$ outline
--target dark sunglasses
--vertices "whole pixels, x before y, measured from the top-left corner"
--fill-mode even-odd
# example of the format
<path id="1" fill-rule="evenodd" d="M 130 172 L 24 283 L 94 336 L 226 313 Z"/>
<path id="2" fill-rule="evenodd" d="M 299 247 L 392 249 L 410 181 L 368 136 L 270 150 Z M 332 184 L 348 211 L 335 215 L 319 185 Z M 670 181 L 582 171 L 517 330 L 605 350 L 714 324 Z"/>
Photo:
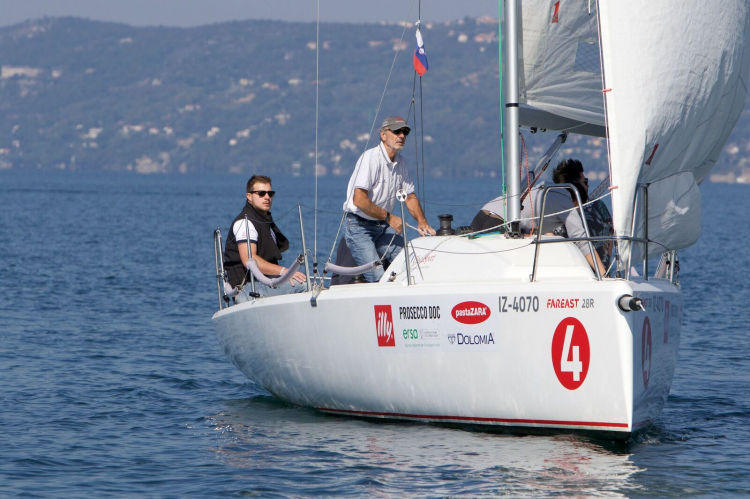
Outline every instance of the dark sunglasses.
<path id="1" fill-rule="evenodd" d="M 404 136 L 405 137 L 409 135 L 410 132 L 411 131 L 405 128 L 403 128 L 395 131 L 389 129 L 389 131 L 395 135 L 399 135 L 403 134 Z"/>
<path id="2" fill-rule="evenodd" d="M 268 191 L 262 190 L 254 190 L 250 193 L 254 193 L 258 195 L 258 196 L 262 198 L 266 196 L 267 195 L 271 198 L 275 197 L 276 192 L 272 190 Z"/>
<path id="3" fill-rule="evenodd" d="M 589 182 L 589 179 L 586 177 L 584 177 L 584 180 L 583 180 L 586 185 L 588 186 Z"/>

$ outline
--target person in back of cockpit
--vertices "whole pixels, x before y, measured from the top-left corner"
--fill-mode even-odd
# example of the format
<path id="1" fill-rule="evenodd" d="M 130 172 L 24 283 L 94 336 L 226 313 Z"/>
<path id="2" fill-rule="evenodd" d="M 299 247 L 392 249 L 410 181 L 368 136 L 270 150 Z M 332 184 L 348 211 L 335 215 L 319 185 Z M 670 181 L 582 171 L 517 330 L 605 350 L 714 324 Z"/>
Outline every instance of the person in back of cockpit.
<path id="1" fill-rule="evenodd" d="M 544 225 L 544 234 L 555 234 L 573 238 L 586 238 L 586 233 L 578 206 L 576 194 L 569 189 L 567 193 L 562 190 L 552 190 L 548 192 L 545 209 Z M 578 192 L 582 203 L 586 203 L 588 199 L 588 180 L 585 176 L 582 164 L 579 160 L 570 158 L 559 163 L 553 172 L 553 180 L 554 184 L 568 183 L 573 185 Z M 540 182 L 531 192 L 524 201 L 521 213 L 521 228 L 524 233 L 532 235 L 532 226 L 538 230 L 543 191 L 545 182 Z M 581 251 L 591 267 L 597 266 L 603 277 L 605 273 L 605 269 L 597 252 L 591 254 L 589 244 L 584 241 L 573 242 Z"/>

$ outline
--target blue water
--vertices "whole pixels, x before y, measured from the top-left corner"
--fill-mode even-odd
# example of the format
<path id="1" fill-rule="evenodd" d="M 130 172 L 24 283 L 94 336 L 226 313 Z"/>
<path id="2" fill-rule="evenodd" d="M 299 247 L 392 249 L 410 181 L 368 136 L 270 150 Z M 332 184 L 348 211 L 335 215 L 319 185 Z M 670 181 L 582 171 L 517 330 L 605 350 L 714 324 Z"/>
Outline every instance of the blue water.
<path id="1" fill-rule="evenodd" d="M 0 496 L 52 497 L 163 496 L 167 497 L 360 495 L 397 496 L 505 495 L 510 496 L 731 496 L 750 492 L 750 306 L 750 228 L 741 215 L 750 212 L 750 186 L 705 185 L 704 189 L 704 228 L 700 242 L 680 254 L 685 302 L 681 351 L 671 396 L 657 424 L 633 441 L 618 445 L 577 436 L 524 437 L 466 431 L 414 423 L 376 422 L 330 416 L 283 404 L 249 381 L 222 357 L 209 319 L 217 307 L 211 232 L 218 225 L 225 230 L 243 203 L 244 176 L 151 176 L 3 171 L 0 178 Z M 277 178 L 274 212 L 283 230 L 300 250 L 295 203 L 313 206 L 314 180 Z M 325 261 L 338 224 L 346 178 L 323 178 L 318 185 L 321 211 L 318 217 L 318 252 Z M 495 181 L 479 180 L 430 180 L 426 194 L 427 202 L 466 204 L 496 196 Z M 452 211 L 456 225 L 468 224 L 477 206 L 428 206 L 428 217 Z M 314 246 L 315 217 L 307 208 L 303 212 L 309 246 Z"/>

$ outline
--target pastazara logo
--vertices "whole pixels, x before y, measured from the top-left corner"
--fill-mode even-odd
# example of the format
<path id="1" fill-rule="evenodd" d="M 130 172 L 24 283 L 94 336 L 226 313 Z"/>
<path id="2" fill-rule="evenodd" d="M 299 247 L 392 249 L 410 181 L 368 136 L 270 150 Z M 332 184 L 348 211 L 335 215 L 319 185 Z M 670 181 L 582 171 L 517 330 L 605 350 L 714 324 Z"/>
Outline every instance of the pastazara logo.
<path id="1" fill-rule="evenodd" d="M 487 320 L 491 314 L 490 308 L 482 303 L 474 301 L 468 301 L 457 304 L 452 310 L 452 316 L 457 321 L 464 324 L 478 324 Z"/>
<path id="2" fill-rule="evenodd" d="M 395 347 L 395 339 L 392 315 L 392 309 L 390 305 L 374 305 L 377 340 L 379 347 Z"/>

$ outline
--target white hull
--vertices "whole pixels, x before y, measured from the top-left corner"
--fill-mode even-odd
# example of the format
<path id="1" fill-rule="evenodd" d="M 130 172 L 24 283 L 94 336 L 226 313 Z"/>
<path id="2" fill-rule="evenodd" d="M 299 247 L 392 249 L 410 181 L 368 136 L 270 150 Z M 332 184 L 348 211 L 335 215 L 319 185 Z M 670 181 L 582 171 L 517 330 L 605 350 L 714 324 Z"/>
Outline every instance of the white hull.
<path id="1" fill-rule="evenodd" d="M 529 275 L 534 249 L 499 237 L 469 241 L 463 238 L 420 238 L 422 273 L 416 285 L 408 286 L 401 282 L 339 286 L 323 292 L 312 308 L 309 293 L 262 299 L 230 307 L 217 313 L 213 319 L 218 339 L 228 358 L 247 376 L 286 402 L 330 412 L 364 416 L 519 427 L 580 430 L 608 433 L 623 438 L 651 423 L 660 414 L 671 387 L 680 336 L 681 292 L 667 280 L 657 279 L 646 281 L 594 280 L 578 250 L 568 243 L 543 247 L 539 282 L 522 281 L 516 276 Z M 463 275 L 451 280 L 431 254 L 449 260 L 448 253 L 425 252 L 427 248 L 452 246 L 517 247 L 509 253 L 478 254 L 472 259 L 477 267 L 465 273 L 483 276 L 469 281 Z M 646 306 L 646 312 L 622 312 L 615 303 L 624 294 L 640 297 Z M 549 276 L 556 267 L 559 275 Z"/>

